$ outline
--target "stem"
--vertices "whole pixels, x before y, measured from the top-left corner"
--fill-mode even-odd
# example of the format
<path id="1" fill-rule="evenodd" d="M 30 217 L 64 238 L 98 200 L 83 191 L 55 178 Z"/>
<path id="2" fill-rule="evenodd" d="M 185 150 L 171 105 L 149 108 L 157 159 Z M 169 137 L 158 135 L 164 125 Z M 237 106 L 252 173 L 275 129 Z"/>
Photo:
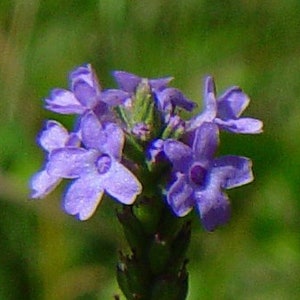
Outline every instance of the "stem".
<path id="1" fill-rule="evenodd" d="M 118 218 L 123 227 L 131 252 L 130 256 L 120 252 L 120 260 L 117 269 L 117 277 L 119 285 L 125 296 L 129 300 L 162 300 L 166 299 L 171 300 L 182 300 L 186 299 L 188 287 L 188 274 L 186 268 L 187 260 L 185 256 L 190 240 L 191 229 L 190 222 L 174 216 L 164 202 L 160 198 L 152 199 L 145 199 L 134 206 L 124 206 L 122 212 L 118 212 Z"/>

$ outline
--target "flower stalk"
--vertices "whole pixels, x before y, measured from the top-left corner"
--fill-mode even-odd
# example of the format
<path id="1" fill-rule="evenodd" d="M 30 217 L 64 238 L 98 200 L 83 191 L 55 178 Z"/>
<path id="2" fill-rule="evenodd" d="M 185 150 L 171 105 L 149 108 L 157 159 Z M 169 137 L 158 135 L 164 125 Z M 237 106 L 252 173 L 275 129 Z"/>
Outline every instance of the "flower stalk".
<path id="1" fill-rule="evenodd" d="M 179 219 L 172 214 L 167 206 L 163 205 L 160 210 L 159 217 L 156 222 L 151 221 L 151 225 L 146 224 L 149 219 L 145 217 L 142 221 L 135 213 L 136 210 L 148 210 L 153 204 L 152 199 L 138 205 L 136 209 L 126 206 L 122 211 L 118 213 L 118 218 L 122 226 L 130 248 L 130 254 L 126 255 L 121 251 L 117 271 L 117 278 L 120 287 L 127 299 L 142 299 L 146 300 L 155 299 L 175 299 L 182 300 L 186 299 L 188 288 L 188 274 L 186 268 L 187 261 L 186 254 L 190 240 L 191 230 L 191 225 L 190 221 Z"/>

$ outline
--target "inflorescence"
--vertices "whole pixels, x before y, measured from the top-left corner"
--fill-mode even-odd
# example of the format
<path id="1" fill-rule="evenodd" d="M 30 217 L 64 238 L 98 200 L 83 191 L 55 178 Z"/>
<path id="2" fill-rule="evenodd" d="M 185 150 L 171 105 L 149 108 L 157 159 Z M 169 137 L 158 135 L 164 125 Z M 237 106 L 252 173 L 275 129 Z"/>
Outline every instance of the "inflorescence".
<path id="1" fill-rule="evenodd" d="M 64 179 L 73 179 L 64 196 L 64 208 L 67 213 L 78 216 L 79 220 L 86 220 L 94 213 L 102 198 L 104 193 L 109 195 L 123 204 L 130 205 L 150 190 L 148 178 L 157 176 L 162 179 L 158 185 L 162 195 L 176 216 L 186 216 L 195 206 L 198 210 L 204 227 L 208 232 L 227 222 L 230 217 L 230 205 L 225 190 L 246 184 L 253 180 L 251 160 L 245 157 L 230 155 L 214 157 L 219 144 L 219 131 L 224 130 L 234 133 L 255 134 L 262 132 L 262 121 L 240 116 L 249 103 L 249 97 L 238 87 L 232 87 L 219 97 L 216 96 L 214 80 L 210 77 L 205 78 L 204 93 L 204 111 L 185 121 L 179 115 L 181 108 L 190 112 L 197 106 L 179 90 L 169 86 L 172 77 L 153 79 L 147 79 L 122 71 L 115 71 L 113 75 L 118 85 L 117 89 L 102 89 L 91 65 L 82 65 L 69 74 L 70 85 L 69 89 L 54 89 L 49 98 L 45 99 L 47 109 L 60 114 L 77 114 L 74 130 L 70 132 L 61 124 L 53 120 L 47 121 L 38 139 L 40 145 L 45 151 L 47 156 L 44 168 L 34 175 L 31 180 L 32 198 L 42 198 L 49 194 Z"/>

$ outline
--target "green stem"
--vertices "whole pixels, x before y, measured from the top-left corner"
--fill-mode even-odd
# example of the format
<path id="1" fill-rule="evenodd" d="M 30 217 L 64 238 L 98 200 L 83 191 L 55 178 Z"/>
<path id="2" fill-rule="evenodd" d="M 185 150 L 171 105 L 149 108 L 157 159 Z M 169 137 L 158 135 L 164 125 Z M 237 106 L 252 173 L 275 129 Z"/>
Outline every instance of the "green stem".
<path id="1" fill-rule="evenodd" d="M 123 227 L 131 252 L 130 256 L 120 253 L 120 260 L 117 269 L 117 277 L 120 288 L 128 300 L 162 300 L 166 299 L 171 300 L 182 300 L 186 299 L 188 287 L 188 274 L 186 268 L 187 260 L 185 255 L 190 241 L 190 236 L 191 230 L 189 221 L 174 216 L 162 200 L 158 198 L 154 199 L 145 199 L 134 206 L 124 206 L 123 211 L 118 213 L 118 218 Z"/>

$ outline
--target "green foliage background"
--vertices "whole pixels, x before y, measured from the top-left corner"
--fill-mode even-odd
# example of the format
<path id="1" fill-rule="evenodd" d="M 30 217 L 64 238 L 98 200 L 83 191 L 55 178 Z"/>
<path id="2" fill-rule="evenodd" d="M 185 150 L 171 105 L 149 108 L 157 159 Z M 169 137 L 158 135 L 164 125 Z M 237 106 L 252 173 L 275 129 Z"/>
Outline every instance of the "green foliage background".
<path id="1" fill-rule="evenodd" d="M 219 93 L 231 85 L 240 85 L 252 99 L 246 114 L 262 119 L 265 125 L 263 134 L 259 136 L 222 135 L 221 152 L 250 156 L 253 160 L 256 180 L 250 185 L 229 192 L 233 208 L 233 217 L 229 224 L 213 233 L 204 232 L 194 212 L 192 243 L 189 253 L 190 285 L 189 299 L 299 299 L 300 295 L 300 188 L 300 78 L 300 2 L 296 0 L 228 0 L 224 1 L 194 0 L 177 1 L 171 0 L 84 0 L 1 0 L 0 8 L 0 299 L 67 299 L 111 299 L 118 291 L 114 276 L 117 253 L 125 244 L 121 230 L 115 219 L 116 202 L 106 199 L 91 220 L 81 223 L 61 210 L 61 188 L 42 201 L 29 201 L 28 179 L 43 163 L 43 153 L 35 142 L 44 120 L 54 118 L 67 125 L 72 123 L 72 118 L 58 116 L 43 109 L 43 100 L 53 87 L 67 87 L 67 73 L 76 66 L 89 62 L 94 66 L 104 87 L 112 87 L 114 83 L 110 74 L 111 70 L 125 70 L 146 77 L 175 76 L 174 85 L 200 104 L 202 99 L 202 79 L 208 73 L 215 77 Z"/>

